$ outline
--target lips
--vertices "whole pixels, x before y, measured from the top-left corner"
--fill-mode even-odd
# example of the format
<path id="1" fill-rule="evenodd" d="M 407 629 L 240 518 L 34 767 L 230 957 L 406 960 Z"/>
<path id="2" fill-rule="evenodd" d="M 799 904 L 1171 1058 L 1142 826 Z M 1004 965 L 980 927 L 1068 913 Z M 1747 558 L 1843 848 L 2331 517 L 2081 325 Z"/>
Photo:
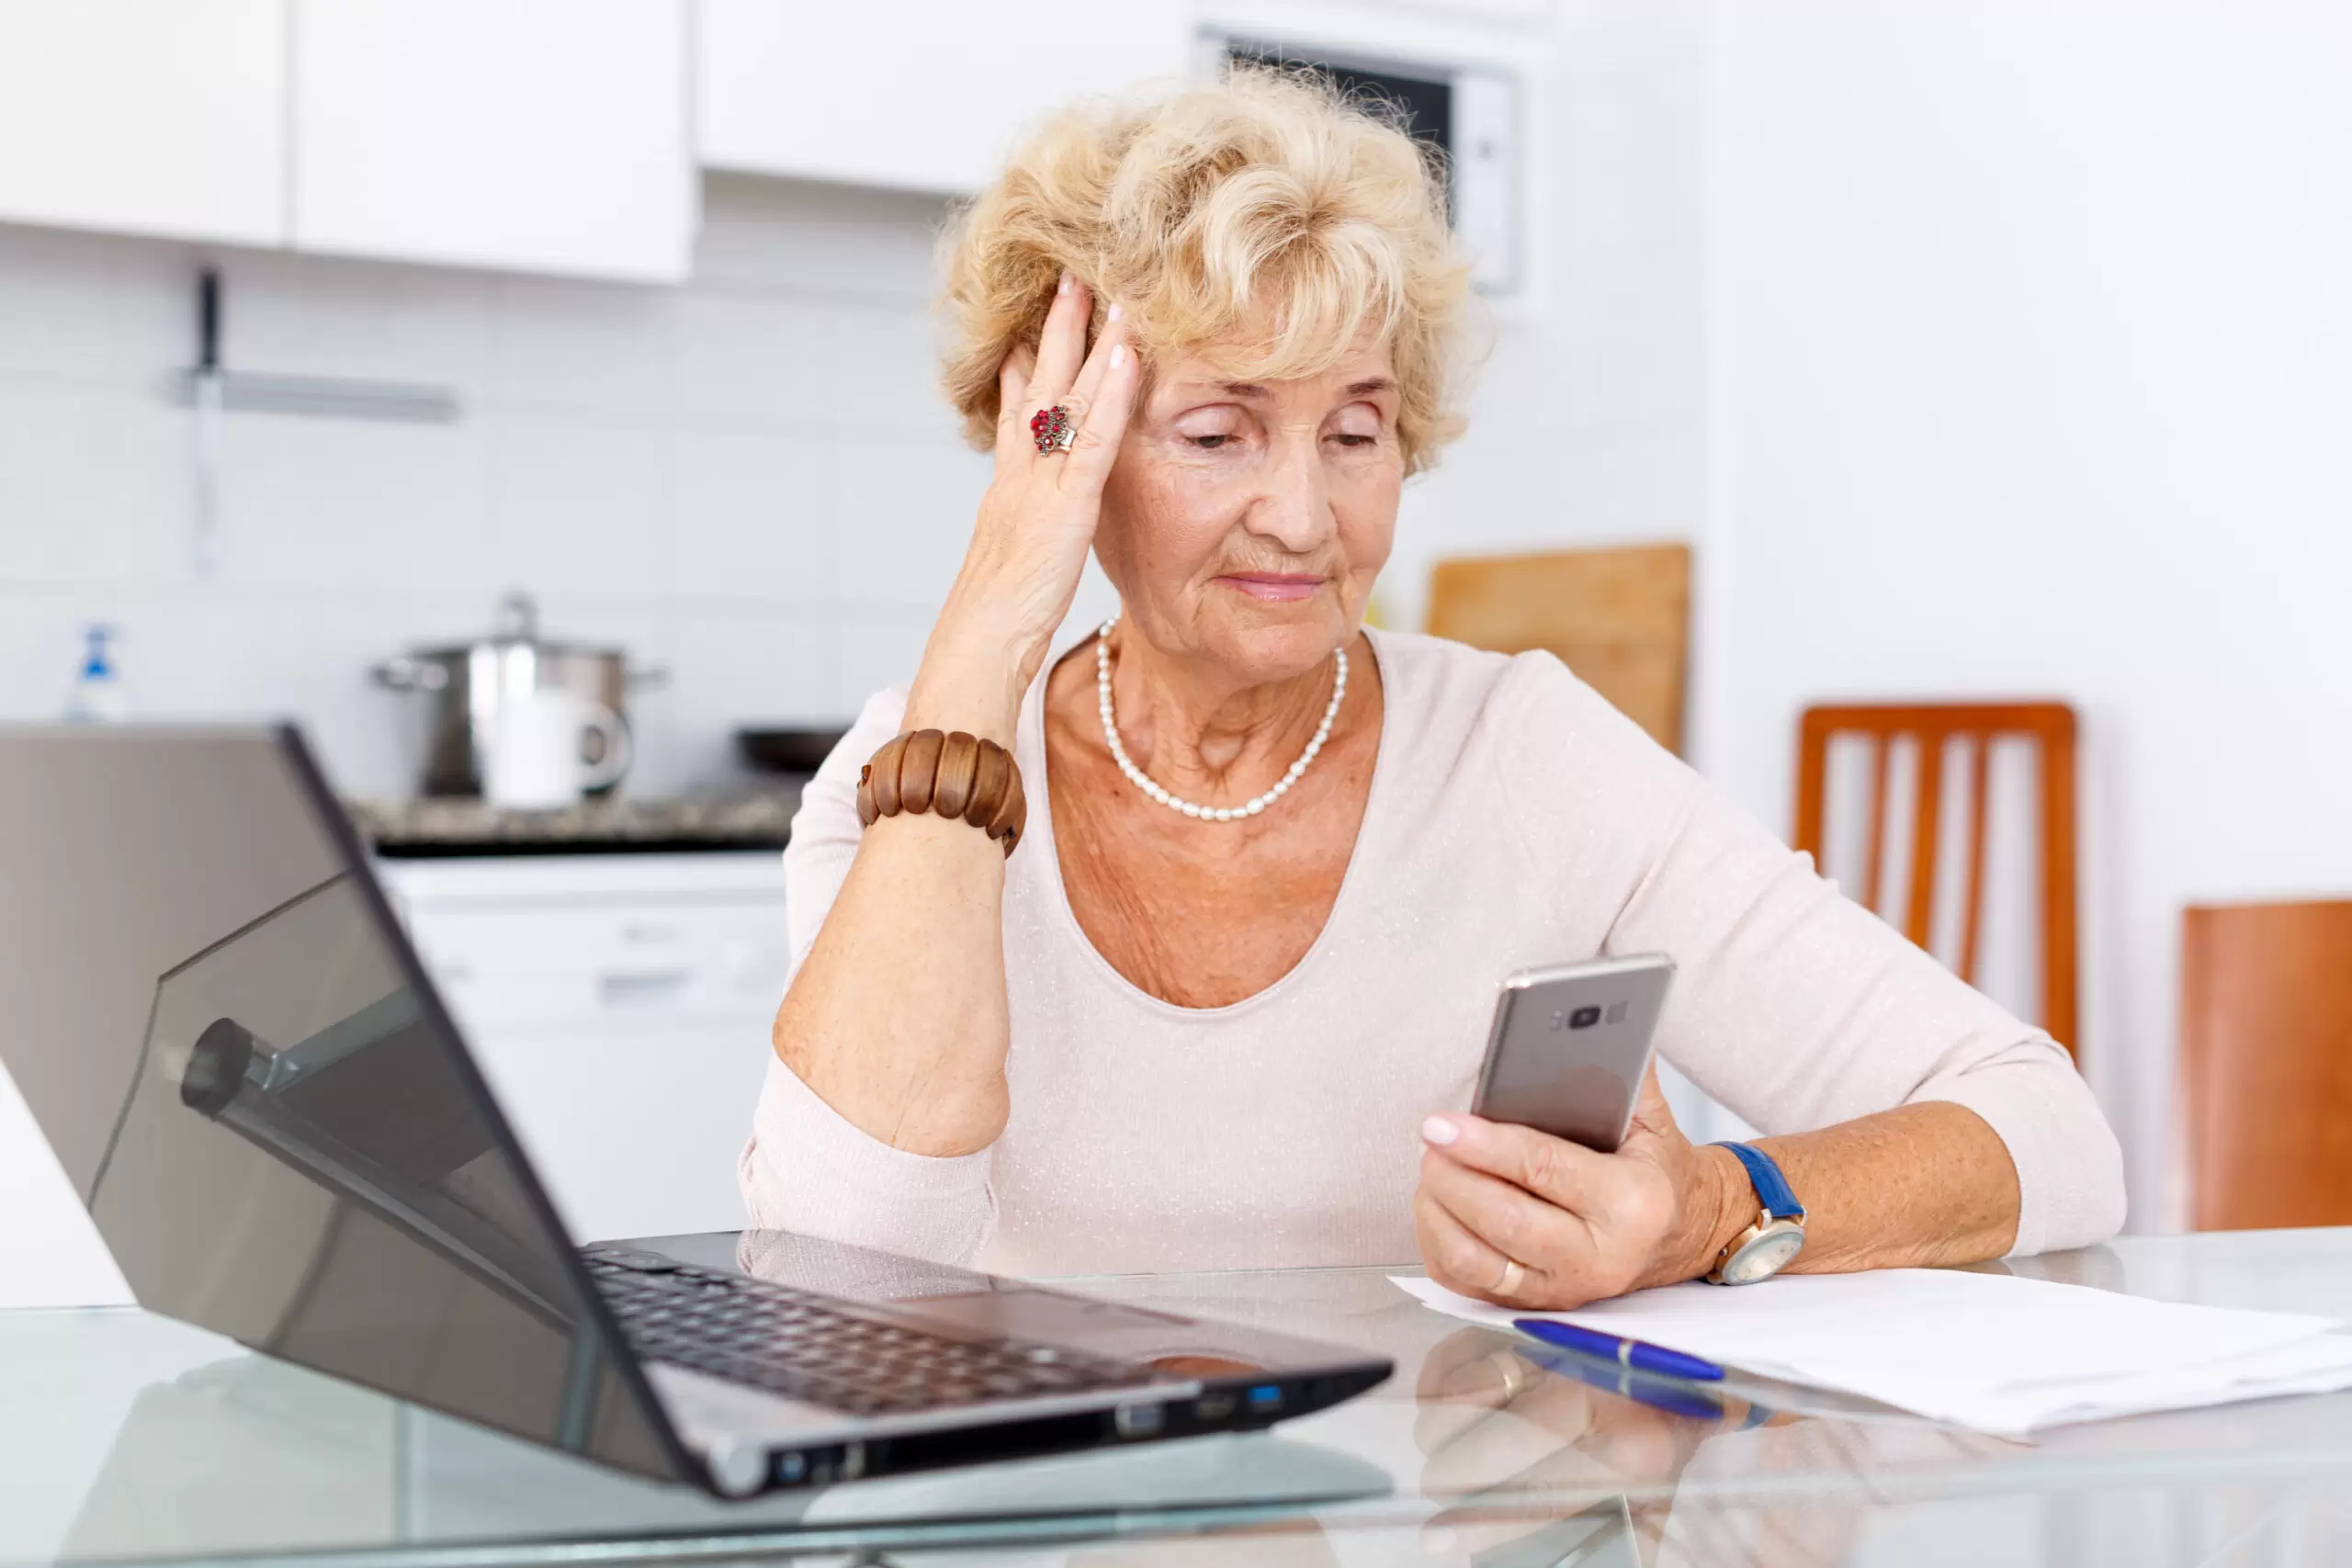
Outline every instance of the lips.
<path id="1" fill-rule="evenodd" d="M 1317 574 L 1247 572 L 1222 575 L 1216 580 L 1257 600 L 1269 603 L 1295 602 L 1310 597 L 1327 581 Z"/>

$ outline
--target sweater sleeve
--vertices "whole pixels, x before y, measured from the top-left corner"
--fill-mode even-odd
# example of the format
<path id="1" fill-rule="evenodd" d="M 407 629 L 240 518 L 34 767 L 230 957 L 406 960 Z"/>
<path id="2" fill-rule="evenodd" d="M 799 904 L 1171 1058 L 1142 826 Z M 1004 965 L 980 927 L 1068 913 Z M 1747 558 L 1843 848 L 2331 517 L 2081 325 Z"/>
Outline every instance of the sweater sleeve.
<path id="1" fill-rule="evenodd" d="M 1679 966 L 1657 1040 L 1661 1054 L 1735 1112 L 1770 1134 L 1811 1130 L 1902 1104 L 1946 1100 L 1974 1110 L 2005 1143 L 2018 1174 L 2021 1206 L 2014 1255 L 2089 1244 L 2115 1234 L 2125 1212 L 2118 1141 L 2069 1056 L 2044 1032 L 2021 1022 L 1816 874 L 1812 863 L 1652 740 L 1547 655 L 1521 659 L 1528 704 L 1520 719 L 1538 754 L 1523 761 L 1568 782 L 1591 816 L 1575 826 L 1572 845 L 1606 844 L 1607 881 L 1623 895 L 1604 945 L 1610 953 L 1668 953 Z"/>
<path id="2" fill-rule="evenodd" d="M 990 1150 L 949 1158 L 912 1154 L 876 1139 L 841 1115 L 774 1055 L 738 1168 L 750 1225 L 842 1241 L 936 1262 L 962 1265 L 973 1261 L 994 1230 L 997 1211 L 989 1181 Z M 790 964 L 786 989 L 797 977 L 851 868 L 862 830 L 855 810 L 856 776 L 865 759 L 900 729 L 907 693 L 896 688 L 876 695 L 804 790 L 784 860 Z"/>

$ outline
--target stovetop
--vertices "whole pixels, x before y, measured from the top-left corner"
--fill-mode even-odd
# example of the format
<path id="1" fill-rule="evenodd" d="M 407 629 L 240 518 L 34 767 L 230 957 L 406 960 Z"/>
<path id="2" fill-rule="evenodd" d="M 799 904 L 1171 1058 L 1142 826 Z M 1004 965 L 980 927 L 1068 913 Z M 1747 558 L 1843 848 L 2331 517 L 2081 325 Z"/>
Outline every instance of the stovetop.
<path id="1" fill-rule="evenodd" d="M 782 782 L 757 791 L 735 795 L 664 798 L 609 797 L 554 810 L 507 810 L 476 798 L 425 797 L 399 801 L 346 801 L 346 809 L 377 854 L 389 858 L 689 852 L 698 850 L 782 849 L 800 795 L 797 783 Z"/>

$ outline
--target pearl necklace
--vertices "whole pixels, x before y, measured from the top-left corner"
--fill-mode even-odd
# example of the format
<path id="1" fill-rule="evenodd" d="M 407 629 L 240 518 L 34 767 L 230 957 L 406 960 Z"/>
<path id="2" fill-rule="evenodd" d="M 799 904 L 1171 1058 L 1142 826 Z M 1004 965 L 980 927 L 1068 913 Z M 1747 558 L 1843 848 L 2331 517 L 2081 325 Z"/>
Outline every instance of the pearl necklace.
<path id="1" fill-rule="evenodd" d="M 1099 707 L 1108 748 L 1125 776 L 1151 799 L 1190 817 L 1203 820 L 1227 821 L 1257 815 L 1288 791 L 1324 747 L 1345 694 L 1349 663 L 1344 649 L 1335 650 L 1336 670 L 1333 692 L 1315 734 L 1305 750 L 1272 788 L 1238 807 L 1206 807 L 1176 797 L 1138 769 L 1125 752 L 1114 720 L 1111 690 L 1111 666 L 1107 639 L 1118 618 L 1115 615 L 1101 626 L 1096 647 Z"/>

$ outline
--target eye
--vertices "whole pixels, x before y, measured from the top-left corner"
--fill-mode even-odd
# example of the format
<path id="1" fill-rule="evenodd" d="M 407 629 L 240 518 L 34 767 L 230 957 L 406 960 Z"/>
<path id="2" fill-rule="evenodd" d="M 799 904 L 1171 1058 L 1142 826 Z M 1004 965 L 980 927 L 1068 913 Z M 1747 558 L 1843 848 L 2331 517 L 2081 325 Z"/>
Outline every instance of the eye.
<path id="1" fill-rule="evenodd" d="M 1229 408 L 1216 407 L 1194 410 L 1176 425 L 1174 434 L 1181 443 L 1198 452 L 1213 452 L 1238 445 L 1242 438 L 1244 428 L 1237 412 Z"/>
<path id="2" fill-rule="evenodd" d="M 1378 410 L 1358 403 L 1342 410 L 1335 418 L 1328 438 L 1344 449 L 1359 450 L 1377 446 L 1382 439 L 1385 423 Z"/>

